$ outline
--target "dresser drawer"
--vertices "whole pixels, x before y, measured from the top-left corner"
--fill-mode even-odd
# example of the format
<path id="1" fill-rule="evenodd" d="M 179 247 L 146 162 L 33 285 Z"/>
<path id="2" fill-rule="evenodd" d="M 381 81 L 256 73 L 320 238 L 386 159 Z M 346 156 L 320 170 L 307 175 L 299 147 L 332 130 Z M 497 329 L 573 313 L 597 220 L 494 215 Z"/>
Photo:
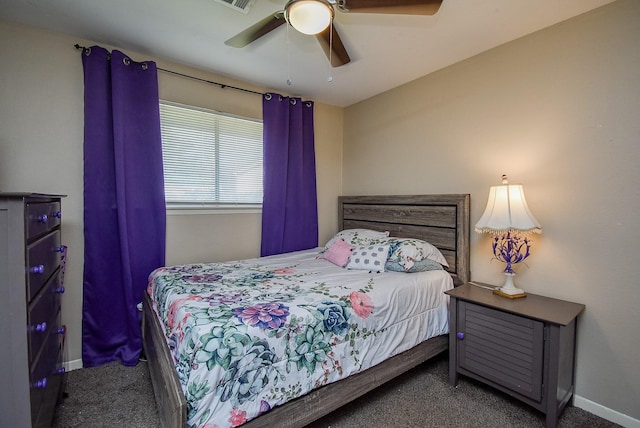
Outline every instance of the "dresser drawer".
<path id="1" fill-rule="evenodd" d="M 62 248 L 61 243 L 60 231 L 57 230 L 30 244 L 27 248 L 27 292 L 28 300 L 33 299 L 38 292 L 60 265 Z"/>
<path id="2" fill-rule="evenodd" d="M 31 365 L 30 384 L 31 414 L 33 427 L 50 426 L 64 372 L 62 365 L 62 336 L 53 331 L 47 337 L 42 351 L 37 360 Z M 46 425 L 43 421 L 47 421 Z"/>
<path id="3" fill-rule="evenodd" d="M 40 203 L 28 202 L 26 205 L 26 230 L 27 240 L 49 231 L 61 223 L 61 205 L 59 201 L 53 201 L 55 202 Z"/>
<path id="4" fill-rule="evenodd" d="M 53 376 L 51 376 L 48 384 L 46 393 L 43 396 L 38 409 L 37 410 L 37 414 L 33 420 L 32 428 L 51 428 L 51 424 L 54 418 L 56 405 L 60 399 L 61 394 L 60 393 L 64 380 L 64 373 L 58 373 Z"/>
<path id="5" fill-rule="evenodd" d="M 60 284 L 60 269 L 50 278 L 48 283 L 43 287 L 42 291 L 31 303 L 28 308 L 28 314 L 27 318 L 28 326 L 28 333 L 29 361 L 32 362 L 36 357 L 45 339 L 50 332 L 59 333 L 61 326 L 59 315 L 59 311 L 61 304 L 61 295 L 65 290 Z"/>

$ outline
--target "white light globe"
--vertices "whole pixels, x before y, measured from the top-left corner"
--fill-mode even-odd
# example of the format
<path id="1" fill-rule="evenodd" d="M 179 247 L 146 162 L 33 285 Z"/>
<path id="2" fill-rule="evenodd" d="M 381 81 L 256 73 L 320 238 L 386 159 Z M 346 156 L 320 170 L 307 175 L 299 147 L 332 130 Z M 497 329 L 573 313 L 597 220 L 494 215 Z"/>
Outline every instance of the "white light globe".
<path id="1" fill-rule="evenodd" d="M 318 34 L 328 27 L 332 19 L 333 11 L 330 5 L 316 0 L 301 0 L 290 5 L 287 10 L 287 18 L 290 24 L 298 31 L 305 34 L 310 35 Z"/>

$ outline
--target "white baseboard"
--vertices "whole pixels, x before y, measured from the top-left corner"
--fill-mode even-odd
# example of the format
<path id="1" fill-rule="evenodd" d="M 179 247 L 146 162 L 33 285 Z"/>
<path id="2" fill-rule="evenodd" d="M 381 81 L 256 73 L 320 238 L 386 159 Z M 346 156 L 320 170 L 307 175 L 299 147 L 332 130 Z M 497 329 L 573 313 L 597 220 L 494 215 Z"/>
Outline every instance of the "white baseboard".
<path id="1" fill-rule="evenodd" d="M 584 398 L 580 396 L 575 395 L 573 405 L 586 411 L 627 428 L 640 428 L 640 420 L 631 417 Z"/>
<path id="2" fill-rule="evenodd" d="M 66 372 L 71 371 L 73 370 L 80 369 L 84 366 L 81 359 L 75 359 L 77 360 L 73 360 L 65 362 L 63 364 Z"/>

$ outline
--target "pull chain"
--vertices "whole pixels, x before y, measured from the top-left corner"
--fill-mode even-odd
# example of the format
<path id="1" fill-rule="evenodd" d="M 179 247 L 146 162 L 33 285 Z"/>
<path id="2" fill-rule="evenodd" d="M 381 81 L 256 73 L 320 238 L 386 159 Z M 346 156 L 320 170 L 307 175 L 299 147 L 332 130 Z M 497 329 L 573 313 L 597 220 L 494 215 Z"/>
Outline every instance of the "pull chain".
<path id="1" fill-rule="evenodd" d="M 292 86 L 292 81 L 290 77 L 290 52 L 289 31 L 289 24 L 287 21 L 286 30 L 286 35 L 287 55 L 287 78 L 286 82 L 288 86 Z"/>
<path id="2" fill-rule="evenodd" d="M 332 54 L 333 34 L 333 19 L 331 19 L 330 24 L 330 34 L 329 55 L 329 74 L 327 80 L 329 83 L 333 81 L 332 70 Z"/>

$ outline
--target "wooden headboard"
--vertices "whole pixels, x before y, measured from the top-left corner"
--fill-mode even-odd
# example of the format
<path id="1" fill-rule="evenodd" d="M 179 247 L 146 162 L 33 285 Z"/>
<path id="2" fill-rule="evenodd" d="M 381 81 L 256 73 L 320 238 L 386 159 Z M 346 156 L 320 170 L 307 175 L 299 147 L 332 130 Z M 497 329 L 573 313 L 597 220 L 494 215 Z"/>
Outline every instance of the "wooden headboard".
<path id="1" fill-rule="evenodd" d="M 389 231 L 390 236 L 422 239 L 437 247 L 445 257 L 449 265 L 448 270 L 452 275 L 457 286 L 470 280 L 470 194 L 437 194 L 433 195 L 397 195 L 375 196 L 339 196 L 339 224 L 341 229 L 363 228 L 381 231 Z"/>

